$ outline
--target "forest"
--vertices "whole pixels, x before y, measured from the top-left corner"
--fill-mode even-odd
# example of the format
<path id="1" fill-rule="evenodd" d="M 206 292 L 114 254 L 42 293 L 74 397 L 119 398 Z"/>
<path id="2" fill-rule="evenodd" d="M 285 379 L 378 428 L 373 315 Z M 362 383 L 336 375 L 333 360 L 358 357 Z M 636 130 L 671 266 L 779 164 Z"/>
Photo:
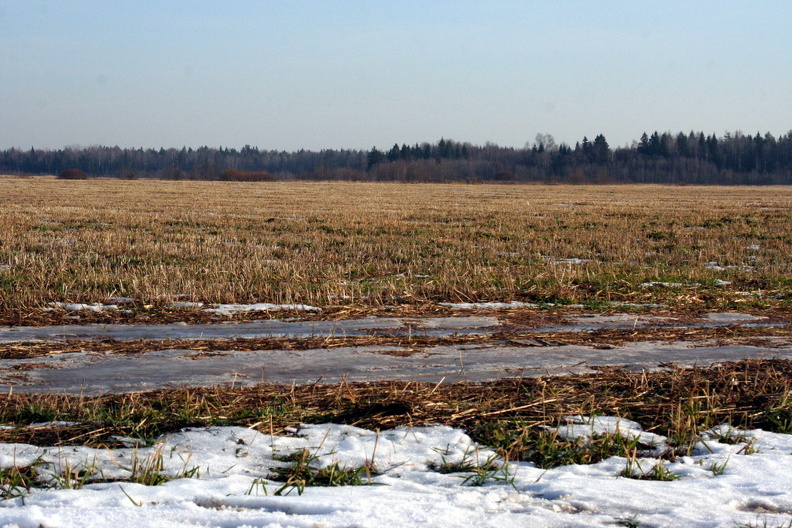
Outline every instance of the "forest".
<path id="1" fill-rule="evenodd" d="M 482 146 L 445 139 L 434 142 L 366 150 L 274 151 L 246 145 L 240 149 L 224 147 L 138 149 L 102 146 L 68 147 L 61 149 L 8 149 L 0 152 L 0 173 L 22 176 L 48 174 L 91 177 L 264 181 L 281 180 L 310 180 L 443 182 L 637 183 L 749 185 L 792 184 L 792 131 L 776 137 L 769 133 L 751 136 L 738 131 L 720 136 L 702 133 L 645 133 L 629 146 L 612 148 L 603 134 L 597 134 L 592 141 L 585 137 L 573 146 L 556 142 L 550 134 L 539 134 L 522 148 L 504 147 L 489 143 Z"/>

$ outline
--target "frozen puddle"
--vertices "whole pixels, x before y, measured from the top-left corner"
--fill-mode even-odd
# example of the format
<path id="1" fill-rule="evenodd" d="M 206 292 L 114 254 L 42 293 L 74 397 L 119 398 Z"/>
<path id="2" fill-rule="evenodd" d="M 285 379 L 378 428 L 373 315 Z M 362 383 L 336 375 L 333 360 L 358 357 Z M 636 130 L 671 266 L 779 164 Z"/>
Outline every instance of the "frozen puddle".
<path id="1" fill-rule="evenodd" d="M 188 325 L 183 323 L 155 325 L 104 325 L 21 327 L 0 328 L 0 342 L 44 341 L 48 342 L 106 340 L 124 341 L 145 340 L 176 340 L 286 337 L 293 338 L 362 336 L 384 334 L 422 335 L 440 337 L 462 334 L 481 333 L 485 330 L 492 331 L 501 325 L 497 317 L 463 317 L 404 319 L 396 318 L 372 318 L 336 321 L 293 321 L 271 320 L 242 323 Z"/>
<path id="2" fill-rule="evenodd" d="M 581 346 L 553 346 L 547 347 L 511 346 L 506 344 L 435 346 L 412 351 L 392 346 L 352 347 L 330 349 L 198 352 L 186 350 L 166 350 L 130 355 L 85 352 L 55 355 L 33 359 L 0 361 L 0 390 L 20 392 L 76 393 L 89 395 L 190 386 L 251 385 L 261 382 L 284 384 L 334 383 L 343 381 L 411 380 L 424 382 L 481 381 L 510 377 L 532 377 L 584 373 L 601 366 L 623 366 L 632 371 L 659 369 L 670 363 L 682 366 L 707 366 L 716 362 L 753 358 L 792 358 L 792 346 L 773 348 L 750 346 L 693 346 L 688 343 L 639 342 L 607 350 Z"/>
<path id="3" fill-rule="evenodd" d="M 659 327 L 674 328 L 694 328 L 727 326 L 732 325 L 755 326 L 780 326 L 780 324 L 767 322 L 768 317 L 737 313 L 708 313 L 701 319 L 692 323 L 685 323 L 673 317 L 668 317 L 645 315 L 619 314 L 609 315 L 593 315 L 585 314 L 567 316 L 569 323 L 534 329 L 537 332 L 584 332 L 605 329 L 621 329 Z"/>
<path id="4" fill-rule="evenodd" d="M 220 339 L 281 337 L 296 338 L 321 337 L 347 337 L 375 335 L 413 335 L 443 337 L 457 335 L 490 333 L 503 330 L 500 320 L 494 316 L 473 316 L 467 317 L 409 318 L 368 318 L 333 321 L 301 321 L 269 320 L 241 323 L 201 324 L 190 325 L 183 323 L 152 325 L 82 325 L 27 327 L 0 327 L 0 343 L 35 341 L 44 342 L 109 340 L 115 341 Z M 602 329 L 619 329 L 661 327 L 673 328 L 726 326 L 736 324 L 751 326 L 776 326 L 780 324 L 765 322 L 766 317 L 737 313 L 711 313 L 695 323 L 684 323 L 672 317 L 624 314 L 604 315 L 566 315 L 566 323 L 531 330 L 538 332 L 584 332 Z"/>
<path id="5" fill-rule="evenodd" d="M 461 344 L 404 349 L 398 346 L 366 346 L 301 350 L 201 351 L 166 349 L 134 354 L 91 352 L 91 341 L 222 340 L 240 338 L 288 337 L 293 338 L 391 335 L 445 337 L 476 334 L 493 335 L 500 331 L 526 331 L 527 327 L 505 326 L 495 317 L 450 317 L 414 319 L 400 318 L 369 318 L 341 321 L 284 321 L 272 320 L 233 324 L 108 325 L 1 328 L 0 342 L 49 342 L 82 341 L 83 352 L 57 354 L 31 359 L 0 359 L 0 390 L 94 394 L 190 386 L 251 385 L 261 382 L 286 384 L 331 383 L 342 381 L 414 380 L 427 382 L 452 381 L 482 381 L 509 377 L 575 374 L 589 372 L 595 367 L 618 366 L 632 370 L 657 369 L 671 363 L 681 366 L 706 365 L 746 358 L 792 358 L 792 346 L 785 340 L 770 340 L 768 345 L 695 346 L 691 343 L 636 342 L 608 349 L 572 345 L 540 346 L 524 341 L 499 341 L 483 344 Z M 611 315 L 573 315 L 557 326 L 536 329 L 532 332 L 585 332 L 600 329 L 645 328 L 661 327 L 676 328 L 737 325 L 764 326 L 776 325 L 759 316 L 719 312 L 690 323 L 670 317 L 619 314 Z"/>

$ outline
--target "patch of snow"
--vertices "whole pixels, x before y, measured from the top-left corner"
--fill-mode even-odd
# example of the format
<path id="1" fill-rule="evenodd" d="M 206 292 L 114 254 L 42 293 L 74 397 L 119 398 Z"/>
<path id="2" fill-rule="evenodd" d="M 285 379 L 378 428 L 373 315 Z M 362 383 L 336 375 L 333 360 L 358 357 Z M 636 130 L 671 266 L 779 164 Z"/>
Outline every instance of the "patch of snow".
<path id="1" fill-rule="evenodd" d="M 641 283 L 639 286 L 644 288 L 657 287 L 679 288 L 680 287 L 698 287 L 701 285 L 698 283 L 685 283 L 671 282 L 653 281 Z"/>
<path id="2" fill-rule="evenodd" d="M 483 302 L 461 303 L 455 303 L 441 302 L 440 305 L 454 309 L 504 309 L 530 307 L 537 307 L 537 304 L 517 301 L 513 301 L 509 302 Z"/>
<path id="3" fill-rule="evenodd" d="M 203 311 L 222 315 L 231 315 L 235 313 L 240 313 L 256 311 L 265 311 L 288 310 L 316 312 L 321 311 L 321 308 L 303 304 L 281 304 L 259 303 L 253 304 L 220 304 L 216 307 L 203 309 Z"/>
<path id="4" fill-rule="evenodd" d="M 717 286 L 725 286 L 730 285 L 733 283 L 731 281 L 727 281 L 719 279 L 715 279 L 714 284 Z"/>
<path id="5" fill-rule="evenodd" d="M 45 422 L 33 423 L 28 427 L 37 428 L 60 427 L 65 427 L 77 425 L 79 424 L 79 422 L 63 421 L 51 421 L 49 422 Z"/>
<path id="6" fill-rule="evenodd" d="M 118 304 L 131 304 L 135 302 L 135 298 L 125 297 L 108 297 L 108 298 L 104 300 L 109 303 Z"/>
<path id="7" fill-rule="evenodd" d="M 760 250 L 760 245 L 758 244 L 752 244 L 744 247 L 746 248 L 744 249 L 752 250 L 757 251 L 755 250 Z"/>
<path id="8" fill-rule="evenodd" d="M 591 262 L 591 259 L 571 258 L 558 258 L 550 256 L 543 256 L 543 258 L 547 260 L 551 263 L 558 264 L 579 264 Z"/>
<path id="9" fill-rule="evenodd" d="M 12 266 L 9 264 L 0 264 L 0 271 L 4 271 L 10 269 L 11 269 Z"/>
<path id="10" fill-rule="evenodd" d="M 70 312 L 85 311 L 97 312 L 98 313 L 106 311 L 114 311 L 119 309 L 118 304 L 113 304 L 91 303 L 93 304 L 76 303 L 50 302 L 49 305 L 54 308 L 60 308 Z"/>
<path id="11" fill-rule="evenodd" d="M 792 511 L 792 473 L 788 472 L 792 436 L 756 430 L 740 432 L 758 452 L 742 455 L 745 444 L 722 443 L 718 440 L 735 433 L 723 427 L 713 429 L 689 456 L 679 456 L 675 462 L 662 462 L 665 469 L 679 477 L 675 481 L 639 480 L 621 477 L 628 460 L 618 455 L 592 465 L 572 465 L 543 470 L 530 463 L 496 461 L 494 451 L 476 445 L 463 431 L 444 426 L 399 428 L 377 432 L 336 424 L 303 426 L 291 436 L 270 436 L 246 428 L 222 427 L 188 430 L 163 438 L 154 446 L 107 450 L 81 447 L 39 447 L 23 444 L 0 444 L 0 467 L 26 466 L 40 458 L 39 477 L 53 483 L 65 468 L 91 470 L 109 480 L 127 478 L 133 461 L 161 459 L 165 476 L 175 477 L 196 467 L 195 478 L 177 478 L 157 487 L 125 482 L 88 483 L 83 489 L 34 489 L 23 497 L 0 501 L 0 522 L 4 527 L 55 526 L 62 528 L 97 526 L 129 528 L 197 526 L 339 527 L 360 526 L 383 527 L 428 526 L 446 528 L 463 526 L 492 527 L 611 527 L 615 525 L 682 526 L 697 528 L 732 528 L 736 525 L 785 526 Z M 271 480 L 274 469 L 288 464 L 277 459 L 308 448 L 314 468 L 373 466 L 379 474 L 363 474 L 364 486 L 332 487 L 306 487 L 302 495 L 288 487 L 275 496 L 282 484 Z M 585 438 L 608 432 L 640 437 L 644 443 L 665 444 L 665 438 L 642 431 L 636 423 L 611 417 L 573 418 L 564 426 L 567 436 Z M 445 474 L 436 471 L 437 466 L 461 463 L 481 464 L 494 460 L 499 466 L 484 478 L 481 486 L 471 486 L 470 471 Z M 652 468 L 659 460 L 642 456 L 635 461 L 638 468 Z"/>
<path id="12" fill-rule="evenodd" d="M 178 301 L 180 302 L 175 302 L 171 304 L 171 308 L 182 309 L 194 309 L 203 307 L 205 303 L 199 302 L 186 302 Z"/>
<path id="13" fill-rule="evenodd" d="M 745 272 L 751 272 L 755 269 L 751 266 L 741 266 L 733 265 L 721 266 L 716 262 L 708 262 L 703 266 L 706 268 L 715 271 L 722 271 L 729 270 L 740 269 Z"/>
<path id="14" fill-rule="evenodd" d="M 658 447 L 666 446 L 666 438 L 660 435 L 644 431 L 637 422 L 617 417 L 599 416 L 573 416 L 565 418 L 566 423 L 552 429 L 558 431 L 560 437 L 568 439 L 584 439 L 607 434 L 617 434 L 630 439 L 639 439 L 642 444 Z"/>

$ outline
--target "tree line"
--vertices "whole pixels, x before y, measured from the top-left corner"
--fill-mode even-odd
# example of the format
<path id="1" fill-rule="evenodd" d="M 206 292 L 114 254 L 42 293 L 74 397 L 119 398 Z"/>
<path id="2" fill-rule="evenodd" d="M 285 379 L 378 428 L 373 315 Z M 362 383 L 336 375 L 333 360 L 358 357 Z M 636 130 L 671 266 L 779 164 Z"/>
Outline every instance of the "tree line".
<path id="1" fill-rule="evenodd" d="M 281 179 L 428 182 L 493 182 L 647 183 L 732 184 L 792 184 L 792 135 L 791 131 L 776 137 L 769 133 L 752 136 L 739 132 L 727 133 L 720 137 L 702 133 L 645 133 L 629 146 L 611 148 L 603 134 L 596 135 L 592 141 L 585 137 L 573 146 L 563 143 L 557 144 L 551 135 L 541 134 L 521 148 L 503 147 L 489 143 L 482 146 L 445 139 L 432 143 L 394 145 L 390 148 L 363 150 L 280 151 L 264 150 L 246 145 L 240 149 L 228 148 L 134 149 L 100 146 L 21 150 L 13 148 L 0 152 L 0 172 L 20 175 L 61 174 L 69 170 L 83 171 L 87 176 L 212 180 L 268 181 Z"/>

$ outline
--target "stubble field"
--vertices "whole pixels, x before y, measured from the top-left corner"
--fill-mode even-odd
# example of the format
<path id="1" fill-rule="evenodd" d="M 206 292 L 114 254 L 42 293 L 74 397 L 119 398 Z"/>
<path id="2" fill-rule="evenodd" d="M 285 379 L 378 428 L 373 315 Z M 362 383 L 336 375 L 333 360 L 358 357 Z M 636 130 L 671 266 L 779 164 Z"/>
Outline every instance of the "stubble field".
<path id="1" fill-rule="evenodd" d="M 60 519 L 117 512 L 125 522 L 144 526 L 132 514 L 201 524 L 228 525 L 226 515 L 238 515 L 259 526 L 300 504 L 299 494 L 327 494 L 333 506 L 311 515 L 334 526 L 349 526 L 349 515 L 332 486 L 388 485 L 359 488 L 352 503 L 364 505 L 378 488 L 387 498 L 401 493 L 400 467 L 424 467 L 420 479 L 446 482 L 417 494 L 431 501 L 429 524 L 436 525 L 435 507 L 457 488 L 471 505 L 469 487 L 482 487 L 480 498 L 499 492 L 505 500 L 480 517 L 493 525 L 535 525 L 535 515 L 546 515 L 549 526 L 746 526 L 788 526 L 788 481 L 783 462 L 792 428 L 792 329 L 789 316 L 792 305 L 792 188 L 636 186 L 420 185 L 356 183 L 245 183 L 30 179 L 0 177 L 0 377 L 8 390 L 0 398 L 0 523 L 70 526 Z M 462 434 L 441 426 L 457 427 L 469 434 L 458 453 L 440 441 L 424 446 L 435 460 L 384 461 L 378 450 L 390 449 L 418 435 Z M 343 377 L 286 383 L 271 382 L 278 356 L 299 371 L 324 356 Z M 392 355 L 405 364 L 404 377 L 390 377 L 377 362 L 367 377 L 354 353 Z M 469 381 L 480 350 L 511 358 L 483 381 Z M 308 328 L 304 333 L 219 337 L 218 328 L 239 332 L 243 321 L 269 328 Z M 362 463 L 336 446 L 365 434 L 375 438 Z M 228 362 L 241 350 L 261 372 L 260 380 L 245 380 Z M 135 375 L 130 364 L 145 365 L 162 356 L 163 385 Z M 415 377 L 440 363 L 443 353 L 454 355 L 448 372 L 465 381 Z M 81 381 L 59 393 L 48 380 L 67 379 L 74 370 Z M 190 366 L 188 383 L 174 383 L 173 373 Z M 694 360 L 678 365 L 664 354 L 681 352 Z M 738 349 L 746 354 L 718 360 L 712 353 Z M 415 498 L 398 502 L 407 516 L 415 512 Z M 629 351 L 661 352 L 660 364 Z M 701 496 L 691 507 L 678 505 L 679 495 Z M 148 329 L 149 337 L 123 338 L 128 330 Z M 317 447 L 303 436 L 312 430 L 323 434 Z M 202 444 L 211 436 L 231 435 L 233 441 Z M 220 375 L 207 379 L 204 370 L 220 364 Z M 250 446 L 272 445 L 268 459 Z M 102 498 L 85 503 L 80 488 Z M 107 392 L 84 392 L 94 381 Z M 275 442 L 304 449 L 274 450 Z M 122 385 L 100 385 L 101 375 Z M 667 490 L 676 479 L 684 492 Z M 529 506 L 511 512 L 514 500 Z M 647 510 L 645 495 L 659 502 Z M 251 509 L 224 506 L 244 501 Z M 122 365 L 120 374 L 101 365 Z M 571 474 L 586 476 L 569 485 Z M 357 324 L 366 331 L 345 333 Z"/>
<path id="2" fill-rule="evenodd" d="M 598 311 L 621 303 L 666 305 L 675 310 L 730 309 L 773 311 L 791 306 L 792 189 L 779 187 L 591 186 L 418 185 L 343 183 L 245 183 L 27 179 L 0 178 L 0 309 L 5 320 L 29 317 L 54 302 L 93 303 L 116 297 L 131 298 L 132 319 L 170 311 L 174 302 L 233 303 L 301 303 L 323 308 L 326 315 L 347 311 L 403 308 L 444 310 L 438 303 L 521 301 L 551 308 L 579 304 Z"/>

